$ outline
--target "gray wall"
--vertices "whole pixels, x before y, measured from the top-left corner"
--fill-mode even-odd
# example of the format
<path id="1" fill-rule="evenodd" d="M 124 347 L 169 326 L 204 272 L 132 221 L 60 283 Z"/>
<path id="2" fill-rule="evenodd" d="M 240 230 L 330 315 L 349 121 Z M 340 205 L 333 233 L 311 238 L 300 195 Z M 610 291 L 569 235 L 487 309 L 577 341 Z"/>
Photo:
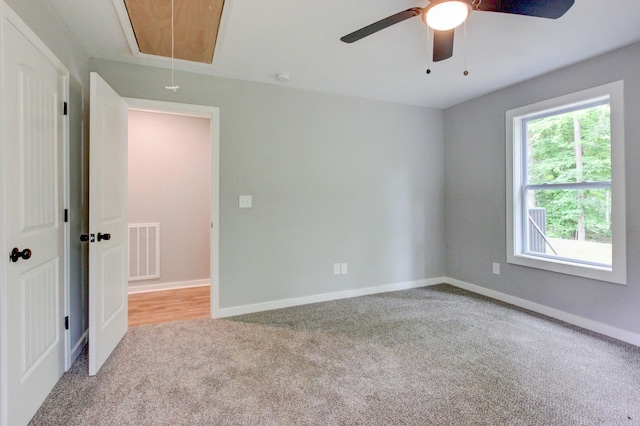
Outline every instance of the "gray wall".
<path id="1" fill-rule="evenodd" d="M 88 171 L 86 167 L 88 156 L 87 145 L 88 125 L 88 57 L 60 20 L 48 2 L 44 0 L 6 0 L 7 3 L 68 68 L 70 73 L 69 108 L 70 181 L 71 188 L 70 209 L 71 251 L 70 266 L 71 295 L 70 304 L 70 335 L 72 347 L 78 343 L 87 327 L 88 303 L 87 281 L 86 244 L 81 244 L 79 238 L 84 228 L 88 227 L 85 217 L 88 203 L 88 190 L 86 186 Z"/>
<path id="2" fill-rule="evenodd" d="M 210 278 L 211 145 L 210 132 L 210 119 L 144 111 L 130 110 L 129 114 L 128 165 L 128 223 L 160 223 L 160 278 L 129 281 L 129 288 L 154 284 L 179 283 Z"/>
<path id="3" fill-rule="evenodd" d="M 276 86 L 177 72 L 176 81 L 180 88 L 176 94 L 165 89 L 169 71 L 104 60 L 91 59 L 91 70 L 96 71 L 122 96 L 215 106 L 220 108 L 220 302 L 222 308 L 442 276 L 444 271 L 442 111 L 432 109 L 328 95 Z M 253 209 L 238 209 L 238 198 L 240 194 L 253 196 Z M 333 276 L 333 262 L 348 262 L 349 274 Z"/>
<path id="4" fill-rule="evenodd" d="M 640 229 L 640 198 L 637 193 L 640 176 L 640 97 L 640 43 L 628 47 L 447 109 L 444 114 L 445 144 L 445 199 L 447 251 L 446 255 L 448 276 L 636 333 L 640 332 Z M 624 78 L 625 95 L 627 255 L 628 273 L 628 285 L 624 286 L 506 264 L 505 161 L 505 112 L 513 108 L 603 84 Z M 491 275 L 492 262 L 501 262 L 501 276 Z"/>

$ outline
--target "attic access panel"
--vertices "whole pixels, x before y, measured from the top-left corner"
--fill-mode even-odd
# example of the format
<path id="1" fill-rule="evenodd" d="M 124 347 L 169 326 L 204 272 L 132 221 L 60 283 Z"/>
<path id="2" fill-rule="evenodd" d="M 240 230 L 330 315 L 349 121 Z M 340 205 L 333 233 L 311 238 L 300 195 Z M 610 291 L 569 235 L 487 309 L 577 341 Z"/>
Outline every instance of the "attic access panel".
<path id="1" fill-rule="evenodd" d="M 174 58 L 179 59 L 210 64 L 213 60 L 213 55 L 223 8 L 224 0 L 174 0 Z M 171 58 L 171 0 L 124 0 L 127 11 L 140 53 Z"/>

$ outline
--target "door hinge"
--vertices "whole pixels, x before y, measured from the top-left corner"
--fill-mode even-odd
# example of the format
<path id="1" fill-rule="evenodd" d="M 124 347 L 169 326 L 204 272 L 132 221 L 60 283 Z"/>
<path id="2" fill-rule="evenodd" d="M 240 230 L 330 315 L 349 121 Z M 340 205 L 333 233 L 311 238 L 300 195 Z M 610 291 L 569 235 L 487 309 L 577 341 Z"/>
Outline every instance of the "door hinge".
<path id="1" fill-rule="evenodd" d="M 64 321 L 65 323 L 65 330 L 69 330 L 69 316 L 66 316 Z"/>
<path id="2" fill-rule="evenodd" d="M 68 106 L 67 102 L 63 102 L 63 115 L 68 115 Z"/>
<path id="3" fill-rule="evenodd" d="M 64 221 L 66 224 L 69 220 L 68 215 L 68 209 L 64 209 Z"/>

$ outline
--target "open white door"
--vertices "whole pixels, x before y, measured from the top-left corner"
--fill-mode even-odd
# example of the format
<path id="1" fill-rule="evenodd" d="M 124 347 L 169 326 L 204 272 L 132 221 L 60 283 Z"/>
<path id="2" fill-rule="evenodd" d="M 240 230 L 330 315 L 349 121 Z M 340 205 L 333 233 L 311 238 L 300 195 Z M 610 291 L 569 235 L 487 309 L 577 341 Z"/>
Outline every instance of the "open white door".
<path id="1" fill-rule="evenodd" d="M 63 143 L 66 119 L 63 112 L 65 97 L 66 72 L 62 66 L 29 29 L 7 8 L 7 19 L 4 23 L 4 100 L 5 121 L 3 171 L 4 181 L 0 181 L 4 194 L 6 222 L 5 234 L 7 246 L 2 248 L 1 272 L 6 275 L 6 299 L 2 301 L 6 313 L 2 339 L 3 351 L 3 394 L 1 422 L 8 425 L 20 425 L 28 423 L 64 371 L 64 216 L 62 167 L 63 163 Z"/>
<path id="2" fill-rule="evenodd" d="M 128 328 L 127 269 L 128 260 L 127 201 L 127 126 L 128 106 L 124 101 L 98 74 L 92 72 L 90 76 L 90 135 L 89 230 L 89 375 L 95 375 L 126 333 Z"/>

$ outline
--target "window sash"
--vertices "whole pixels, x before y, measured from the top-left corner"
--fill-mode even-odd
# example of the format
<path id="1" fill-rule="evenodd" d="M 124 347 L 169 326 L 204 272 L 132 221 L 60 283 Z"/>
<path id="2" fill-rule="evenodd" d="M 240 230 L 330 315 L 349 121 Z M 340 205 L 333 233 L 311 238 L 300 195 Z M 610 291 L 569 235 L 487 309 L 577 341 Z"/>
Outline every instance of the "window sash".
<path id="1" fill-rule="evenodd" d="M 565 105 L 544 111 L 527 115 L 519 119 L 521 148 L 522 155 L 521 160 L 521 171 L 522 175 L 520 181 L 523 185 L 528 185 L 528 134 L 527 134 L 529 122 L 582 110 L 593 108 L 604 105 L 609 105 L 609 110 L 611 110 L 611 103 L 610 94 Z M 558 184 L 545 183 L 536 185 L 554 185 L 575 184 L 578 182 L 566 182 Z M 564 188 L 555 188 L 559 190 Z"/>
<path id="2" fill-rule="evenodd" d="M 521 119 L 521 132 L 520 139 L 522 146 L 521 151 L 523 154 L 521 158 L 521 198 L 522 202 L 520 210 L 522 215 L 521 222 L 522 229 L 520 233 L 521 239 L 520 245 L 522 254 L 544 259 L 557 260 L 579 265 L 602 267 L 611 268 L 611 264 L 592 262 L 576 258 L 566 257 L 535 252 L 528 250 L 530 236 L 528 232 L 529 226 L 529 212 L 526 195 L 528 191 L 533 190 L 541 191 L 548 190 L 563 190 L 592 189 L 611 189 L 611 181 L 589 182 L 591 181 L 555 183 L 527 184 L 528 176 L 527 172 L 528 168 L 528 142 L 527 131 L 528 123 L 539 119 L 546 118 L 591 108 L 603 105 L 610 104 L 610 97 L 607 95 L 595 99 L 591 99 L 557 108 L 540 113 L 530 115 Z"/>
<path id="3" fill-rule="evenodd" d="M 522 254 L 531 256 L 554 260 L 559 260 L 580 265 L 594 266 L 601 267 L 611 268 L 612 264 L 606 263 L 593 262 L 576 258 L 566 257 L 535 252 L 528 250 L 530 237 L 528 232 L 529 214 L 529 210 L 527 204 L 527 190 L 534 190 L 540 191 L 549 190 L 558 190 L 567 189 L 571 190 L 582 189 L 611 189 L 611 181 L 604 182 L 586 182 L 574 183 L 552 184 L 521 185 L 521 212 L 522 216 L 521 223 L 522 228 L 520 233 L 522 241 L 521 240 Z"/>

